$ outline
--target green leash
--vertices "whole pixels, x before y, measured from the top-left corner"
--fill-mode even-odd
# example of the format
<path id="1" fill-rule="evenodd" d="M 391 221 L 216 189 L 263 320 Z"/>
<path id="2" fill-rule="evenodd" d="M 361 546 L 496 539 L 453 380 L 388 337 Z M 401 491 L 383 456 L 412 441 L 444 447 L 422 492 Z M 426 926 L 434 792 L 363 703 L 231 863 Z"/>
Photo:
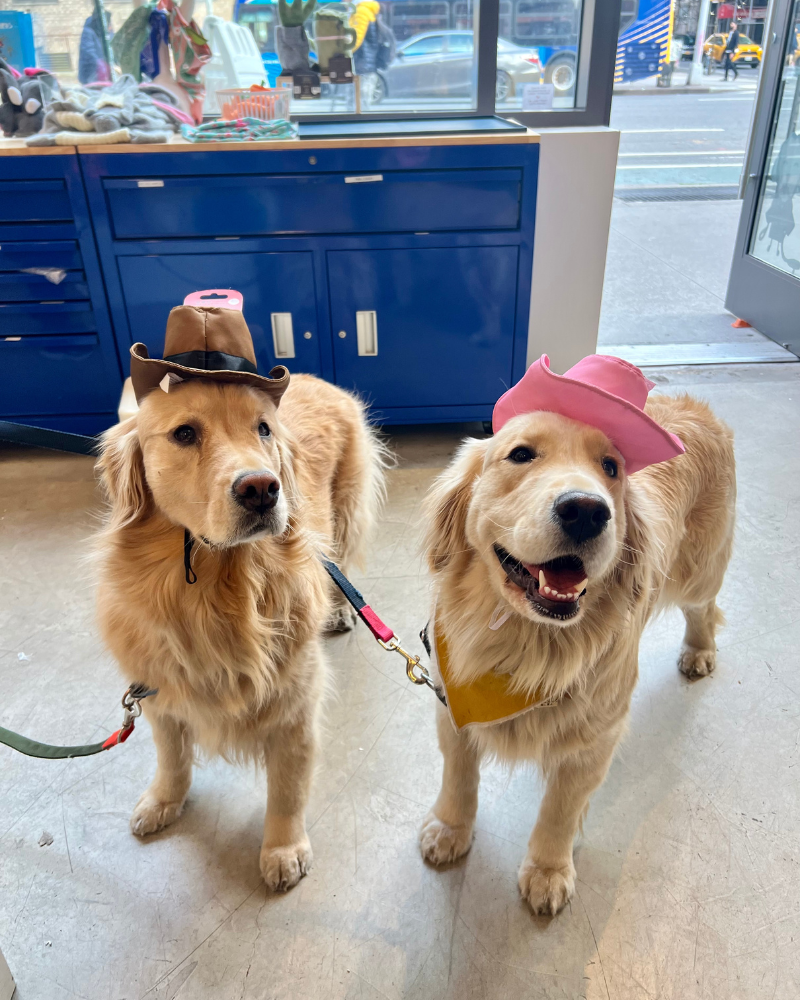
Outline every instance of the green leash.
<path id="1" fill-rule="evenodd" d="M 124 713 L 122 726 L 104 741 L 95 744 L 60 747 L 33 740 L 0 726 L 0 743 L 28 756 L 46 759 L 65 759 L 94 755 L 126 741 L 133 731 L 135 721 L 142 713 L 141 700 L 156 694 L 158 689 L 149 689 L 140 683 L 129 686 L 122 699 Z M 18 444 L 88 455 L 96 454 L 98 442 L 97 438 L 0 420 L 0 439 Z"/>
<path id="2" fill-rule="evenodd" d="M 134 730 L 135 719 L 142 715 L 141 700 L 157 694 L 157 689 L 147 689 L 143 684 L 133 684 L 125 693 L 122 699 L 124 713 L 122 726 L 102 742 L 87 745 L 67 746 L 57 746 L 43 743 L 33 740 L 0 726 L 0 743 L 28 756 L 46 759 L 66 759 L 93 755 L 109 749 L 125 741 Z"/>

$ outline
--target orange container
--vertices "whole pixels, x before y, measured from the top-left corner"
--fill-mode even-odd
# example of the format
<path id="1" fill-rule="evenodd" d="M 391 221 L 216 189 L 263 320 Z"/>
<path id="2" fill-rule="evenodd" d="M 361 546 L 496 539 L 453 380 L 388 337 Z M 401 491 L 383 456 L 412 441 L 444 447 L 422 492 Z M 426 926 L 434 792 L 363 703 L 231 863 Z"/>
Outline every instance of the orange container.
<path id="1" fill-rule="evenodd" d="M 289 118 L 291 91 L 287 88 L 271 88 L 254 90 L 253 89 L 222 89 L 217 91 L 217 97 L 221 110 L 221 120 L 231 121 L 241 118 L 248 117 L 266 121 Z"/>

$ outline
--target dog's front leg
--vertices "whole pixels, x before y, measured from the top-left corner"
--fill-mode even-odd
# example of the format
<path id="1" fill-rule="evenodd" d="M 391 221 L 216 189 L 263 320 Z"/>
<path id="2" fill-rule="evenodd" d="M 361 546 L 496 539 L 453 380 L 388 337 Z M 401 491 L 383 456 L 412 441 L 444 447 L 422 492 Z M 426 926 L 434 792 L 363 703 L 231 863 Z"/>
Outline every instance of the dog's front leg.
<path id="1" fill-rule="evenodd" d="M 145 709 L 152 729 L 157 755 L 157 768 L 154 780 L 138 801 L 131 817 L 130 825 L 133 833 L 140 836 L 156 832 L 170 824 L 180 816 L 191 783 L 193 754 L 193 745 L 190 733 L 185 725 L 169 716 L 149 712 Z"/>
<path id="2" fill-rule="evenodd" d="M 519 872 L 519 889 L 535 913 L 556 915 L 573 896 L 575 885 L 575 869 L 573 861 L 573 842 L 591 795 L 604 779 L 611 761 L 616 740 L 598 746 L 594 746 L 579 754 L 563 758 L 549 773 L 545 792 L 537 821 L 529 841 L 528 852 Z"/>
<path id="3" fill-rule="evenodd" d="M 260 862 L 262 875 L 268 887 L 274 891 L 285 891 L 293 887 L 308 871 L 312 862 L 312 852 L 305 826 L 305 810 L 309 796 L 316 742 L 313 719 L 305 719 L 293 726 L 281 726 L 271 731 L 267 742 L 266 759 L 268 786 L 267 808 Z"/>
<path id="4" fill-rule="evenodd" d="M 437 724 L 439 743 L 444 759 L 442 786 L 435 805 L 423 822 L 419 836 L 421 850 L 424 858 L 434 864 L 443 864 L 452 861 L 466 853 L 471 845 L 478 801 L 480 754 L 474 742 L 464 733 L 456 732 L 444 707 L 439 704 L 437 714 Z"/>

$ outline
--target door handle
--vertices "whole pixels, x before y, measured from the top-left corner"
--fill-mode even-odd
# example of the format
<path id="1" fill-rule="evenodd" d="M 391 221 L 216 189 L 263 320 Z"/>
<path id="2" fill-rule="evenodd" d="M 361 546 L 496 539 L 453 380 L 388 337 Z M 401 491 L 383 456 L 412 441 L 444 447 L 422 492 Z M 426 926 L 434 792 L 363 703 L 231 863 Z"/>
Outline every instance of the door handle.
<path id="1" fill-rule="evenodd" d="M 292 313 L 271 313 L 271 319 L 274 353 L 276 359 L 284 359 L 295 358 L 295 353 L 292 318 Z"/>
<path id="2" fill-rule="evenodd" d="M 356 311 L 356 319 L 358 352 L 358 356 L 378 356 L 377 315 L 376 311 Z"/>

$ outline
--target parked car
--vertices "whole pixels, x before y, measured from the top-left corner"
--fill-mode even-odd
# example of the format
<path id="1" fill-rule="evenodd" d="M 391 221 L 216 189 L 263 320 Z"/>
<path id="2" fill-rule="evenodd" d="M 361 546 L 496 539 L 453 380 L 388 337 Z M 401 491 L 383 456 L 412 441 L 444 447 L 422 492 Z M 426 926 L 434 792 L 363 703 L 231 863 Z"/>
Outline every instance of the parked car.
<path id="1" fill-rule="evenodd" d="M 740 40 L 732 61 L 736 63 L 745 63 L 756 69 L 760 65 L 762 57 L 762 47 L 754 42 L 747 36 L 740 34 Z M 703 48 L 703 54 L 708 59 L 712 59 L 718 63 L 722 61 L 728 35 L 718 33 L 709 37 L 705 42 Z"/>
<path id="2" fill-rule="evenodd" d="M 399 46 L 394 60 L 388 68 L 379 72 L 371 103 L 378 103 L 386 97 L 405 98 L 437 96 L 456 97 L 468 97 L 472 95 L 474 45 L 472 32 L 443 31 L 413 36 Z M 537 49 L 521 47 L 501 37 L 498 41 L 496 86 L 496 101 L 503 101 L 513 96 L 518 87 L 526 83 L 541 83 L 542 77 L 541 65 Z"/>

